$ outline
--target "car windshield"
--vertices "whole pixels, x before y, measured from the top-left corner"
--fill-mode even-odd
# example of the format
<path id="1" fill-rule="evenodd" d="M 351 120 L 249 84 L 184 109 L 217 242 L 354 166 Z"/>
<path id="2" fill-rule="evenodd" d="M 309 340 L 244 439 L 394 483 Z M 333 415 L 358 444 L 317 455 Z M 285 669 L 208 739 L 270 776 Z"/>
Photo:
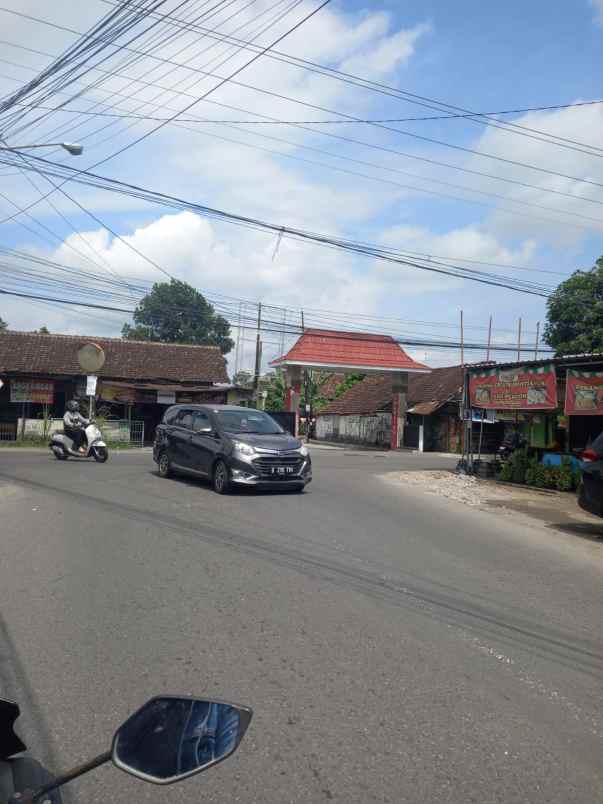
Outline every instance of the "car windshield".
<path id="1" fill-rule="evenodd" d="M 272 417 L 260 411 L 242 409 L 241 411 L 231 410 L 216 411 L 216 415 L 222 428 L 228 432 L 237 433 L 250 433 L 266 435 L 282 434 L 284 431 L 276 422 Z"/>

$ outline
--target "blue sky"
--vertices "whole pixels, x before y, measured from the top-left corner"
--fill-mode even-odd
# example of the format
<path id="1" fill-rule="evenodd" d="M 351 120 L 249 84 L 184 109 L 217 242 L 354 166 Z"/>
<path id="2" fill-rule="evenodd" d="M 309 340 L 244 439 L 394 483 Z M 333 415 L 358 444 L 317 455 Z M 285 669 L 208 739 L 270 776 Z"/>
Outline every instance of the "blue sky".
<path id="1" fill-rule="evenodd" d="M 543 169 L 536 171 L 363 124 L 316 127 L 199 124 L 170 125 L 98 169 L 103 174 L 273 222 L 463 261 L 463 265 L 554 286 L 577 267 L 589 267 L 601 253 L 600 187 L 541 172 L 550 171 L 603 184 L 601 158 L 463 120 L 400 122 L 395 128 Z M 602 69 L 603 3 L 599 0 L 489 4 L 474 2 L 360 3 L 335 2 L 279 46 L 281 50 L 423 96 L 477 111 L 492 111 L 599 99 Z M 300 309 L 333 312 L 315 317 L 315 323 L 353 326 L 411 336 L 458 337 L 459 309 L 464 310 L 468 338 L 481 342 L 491 314 L 498 342 L 511 342 L 520 315 L 529 340 L 545 316 L 544 299 L 282 240 L 275 257 L 275 238 L 68 184 L 69 193 L 149 259 L 206 292 Z M 81 251 L 101 269 L 149 283 L 165 277 L 58 193 L 51 196 L 62 218 L 21 175 L 0 176 L 0 217 L 16 212 L 8 199 L 22 206 L 34 202 L 37 222 L 18 217 L 41 235 L 40 222 L 57 235 L 48 242 L 15 222 L 1 225 L 0 243 L 93 270 Z M 216 84 L 189 69 L 203 66 L 210 54 L 199 56 L 199 42 L 193 37 L 160 51 L 161 56 L 190 66 L 171 72 L 151 57 L 107 84 L 72 103 L 77 110 L 108 99 L 110 90 L 123 93 L 111 99 L 120 113 L 170 115 Z M 329 109 L 368 118 L 434 115 L 429 109 L 263 59 L 236 76 L 239 81 Z M 9 44 L 2 57 L 21 66 L 0 65 L 0 92 L 8 94 L 50 60 L 22 49 L 27 44 L 55 55 L 74 40 L 72 35 L 4 13 L 0 25 Z M 83 141 L 87 149 L 76 165 L 87 167 L 151 128 L 152 123 L 117 121 L 102 134 L 97 119 L 57 113 L 49 124 L 23 132 L 42 139 L 59 125 L 61 138 Z M 322 119 L 334 116 L 229 83 L 207 100 L 243 108 L 239 113 L 203 100 L 187 115 L 218 119 L 257 119 L 257 113 L 287 120 Z M 54 331 L 118 334 L 124 317 L 19 302 L 6 297 L 0 303 L 0 315 L 16 328 L 35 328 L 45 323 Z M 603 149 L 603 104 L 562 110 L 511 115 L 503 120 Z M 74 10 L 73 3 L 10 2 L 8 7 L 85 31 L 107 8 L 97 0 Z M 437 366 L 456 362 L 459 353 L 424 349 L 410 351 Z M 240 54 L 217 68 L 227 72 L 243 62 Z M 282 345 L 273 339 L 264 350 L 269 359 Z M 140 84 L 140 79 L 160 85 L 159 91 Z M 36 176 L 38 189 L 49 190 L 45 180 Z M 274 0 L 258 0 L 258 7 L 269 7 Z M 328 134 L 355 139 L 356 143 L 339 140 Z M 446 199 L 424 190 L 456 196 Z"/>

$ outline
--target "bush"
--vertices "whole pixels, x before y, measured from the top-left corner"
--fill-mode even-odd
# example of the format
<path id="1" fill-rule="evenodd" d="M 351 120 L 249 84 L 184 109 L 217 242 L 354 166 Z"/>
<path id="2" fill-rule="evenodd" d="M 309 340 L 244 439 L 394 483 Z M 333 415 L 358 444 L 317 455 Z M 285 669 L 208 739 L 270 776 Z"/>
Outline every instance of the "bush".
<path id="1" fill-rule="evenodd" d="M 571 462 L 568 458 L 563 458 L 561 467 L 559 467 L 557 482 L 557 488 L 561 491 L 572 491 L 575 483 L 574 473 L 572 469 Z"/>
<path id="2" fill-rule="evenodd" d="M 532 486 L 536 486 L 537 484 L 538 471 L 539 463 L 537 458 L 535 456 L 529 460 L 527 468 L 525 474 L 525 484 Z"/>
<path id="3" fill-rule="evenodd" d="M 510 462 L 506 462 L 501 469 L 500 476 L 500 480 L 508 482 L 512 480 L 513 472 L 513 468 Z"/>
<path id="4" fill-rule="evenodd" d="M 558 484 L 559 471 L 559 467 L 553 466 L 544 466 L 544 488 L 549 489 L 556 489 Z"/>

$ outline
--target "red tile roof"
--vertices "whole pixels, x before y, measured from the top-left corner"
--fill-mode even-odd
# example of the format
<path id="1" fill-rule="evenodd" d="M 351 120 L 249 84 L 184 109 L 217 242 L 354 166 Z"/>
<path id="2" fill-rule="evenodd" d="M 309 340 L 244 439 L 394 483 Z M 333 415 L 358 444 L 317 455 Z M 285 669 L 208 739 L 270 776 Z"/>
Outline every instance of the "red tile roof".
<path id="1" fill-rule="evenodd" d="M 159 343 L 108 338 L 6 331 L 0 334 L 0 373 L 16 373 L 34 375 L 83 375 L 77 359 L 77 350 L 87 342 L 94 342 L 103 348 L 106 358 L 104 366 L 98 373 L 101 377 L 128 380 L 151 380 L 206 383 L 228 383 L 225 360 L 218 347 Z"/>
<path id="2" fill-rule="evenodd" d="M 459 400 L 463 381 L 463 370 L 461 366 L 434 368 L 430 374 L 410 374 L 407 401 L 408 409 L 419 404 L 425 415 L 432 413 L 448 401 Z M 387 411 L 391 409 L 392 389 L 392 375 L 377 375 L 370 375 L 323 408 L 318 415 L 350 415 L 373 414 L 380 411 Z"/>
<path id="3" fill-rule="evenodd" d="M 360 371 L 365 370 L 384 370 L 418 372 L 429 372 L 428 367 L 413 360 L 391 336 L 381 335 L 313 329 L 307 329 L 287 354 L 277 359 L 273 364 L 312 366 L 318 368 L 348 369 Z"/>

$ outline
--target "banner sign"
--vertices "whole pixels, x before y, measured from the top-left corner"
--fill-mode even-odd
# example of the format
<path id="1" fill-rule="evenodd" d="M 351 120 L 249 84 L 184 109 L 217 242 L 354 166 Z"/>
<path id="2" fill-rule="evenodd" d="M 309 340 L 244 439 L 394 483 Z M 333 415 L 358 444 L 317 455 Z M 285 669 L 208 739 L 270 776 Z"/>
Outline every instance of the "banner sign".
<path id="1" fill-rule="evenodd" d="M 172 405 L 176 403 L 176 393 L 172 391 L 161 391 L 157 390 L 157 403 L 160 404 Z"/>
<path id="2" fill-rule="evenodd" d="M 87 375 L 86 386 L 86 396 L 95 396 L 96 394 L 98 376 L 94 375 Z"/>
<path id="3" fill-rule="evenodd" d="M 552 410 L 557 408 L 557 383 L 554 364 L 537 367 L 520 366 L 510 369 L 490 368 L 470 374 L 469 386 L 470 400 L 473 407 L 503 410 Z"/>
<path id="4" fill-rule="evenodd" d="M 603 372 L 585 372 L 567 369 L 565 407 L 564 411 L 566 415 L 603 415 Z"/>
<path id="5" fill-rule="evenodd" d="M 25 380 L 10 380 L 10 401 L 16 403 L 30 402 L 41 404 L 53 404 L 54 398 L 54 381 Z"/>
<path id="6" fill-rule="evenodd" d="M 125 387 L 115 386 L 104 382 L 101 382 L 99 395 L 101 399 L 107 402 L 114 402 L 122 404 L 133 404 L 136 400 L 136 390 L 132 387 Z"/>

